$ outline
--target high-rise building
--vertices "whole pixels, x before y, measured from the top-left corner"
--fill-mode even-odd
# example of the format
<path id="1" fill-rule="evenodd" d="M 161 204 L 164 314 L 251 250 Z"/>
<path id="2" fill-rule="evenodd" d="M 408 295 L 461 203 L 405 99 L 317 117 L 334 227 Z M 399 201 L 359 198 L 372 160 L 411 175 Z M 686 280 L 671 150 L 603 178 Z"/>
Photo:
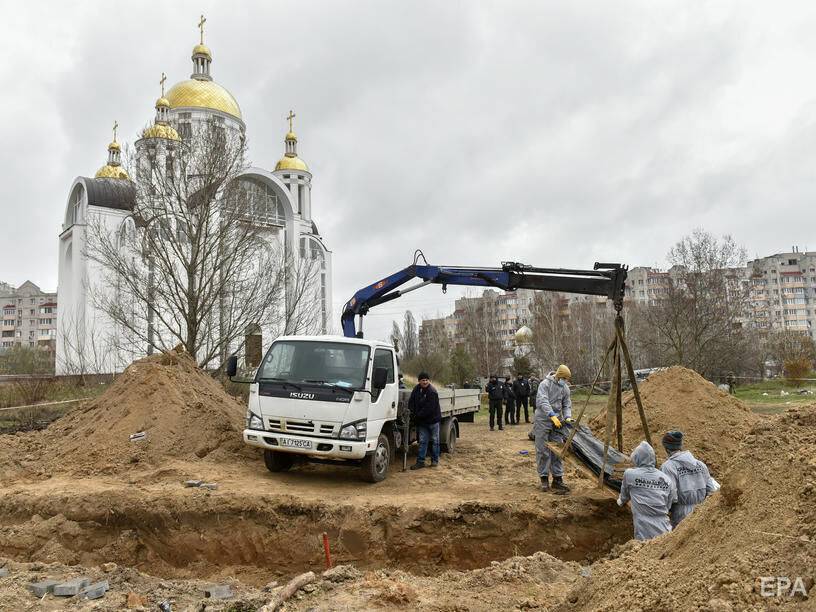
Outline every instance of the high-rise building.
<path id="1" fill-rule="evenodd" d="M 31 281 L 26 281 L 16 289 L 5 283 L 0 283 L 0 307 L 2 307 L 2 320 L 0 320 L 0 351 L 16 346 L 34 347 L 54 350 L 57 331 L 57 293 L 44 291 Z"/>
<path id="2" fill-rule="evenodd" d="M 779 253 L 749 261 L 745 269 L 745 275 L 750 288 L 748 321 L 751 326 L 759 329 L 795 331 L 805 333 L 816 339 L 816 252 L 802 252 L 795 246 L 790 252 Z"/>

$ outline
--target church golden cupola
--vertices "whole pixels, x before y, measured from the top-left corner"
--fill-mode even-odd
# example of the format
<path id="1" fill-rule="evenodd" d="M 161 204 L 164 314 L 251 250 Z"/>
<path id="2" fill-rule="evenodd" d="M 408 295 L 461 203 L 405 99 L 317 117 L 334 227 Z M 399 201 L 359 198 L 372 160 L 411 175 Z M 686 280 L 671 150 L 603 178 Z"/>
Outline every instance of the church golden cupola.
<path id="1" fill-rule="evenodd" d="M 223 87 L 213 80 L 211 73 L 212 54 L 210 48 L 204 44 L 204 25 L 207 19 L 202 15 L 198 23 L 198 27 L 200 31 L 200 41 L 192 50 L 193 72 L 190 79 L 175 84 L 168 91 L 166 96 L 170 111 L 194 109 L 207 109 L 219 111 L 242 121 L 240 108 L 234 97 Z"/>
<path id="2" fill-rule="evenodd" d="M 200 31 L 200 43 L 193 48 L 192 58 L 194 71 L 190 78 L 198 80 L 212 80 L 210 73 L 210 67 L 212 60 L 211 50 L 204 43 L 204 26 L 206 19 L 202 14 L 198 24 Z"/>
<path id="3" fill-rule="evenodd" d="M 161 97 L 157 99 L 155 107 L 156 113 L 154 124 L 143 131 L 142 138 L 163 138 L 169 140 L 179 141 L 180 138 L 176 130 L 170 125 L 169 118 L 170 102 L 165 98 L 164 85 L 166 80 L 166 76 L 163 72 L 160 80 L 161 90 Z"/>
<path id="4" fill-rule="evenodd" d="M 95 178 L 110 178 L 126 180 L 130 178 L 121 165 L 121 148 L 116 139 L 116 132 L 118 128 L 118 122 L 114 122 L 113 129 L 113 139 L 108 148 L 108 159 L 107 164 L 98 170 L 95 175 Z"/>
<path id="5" fill-rule="evenodd" d="M 302 172 L 308 172 L 308 167 L 304 161 L 298 157 L 297 150 L 297 137 L 293 130 L 293 119 L 297 116 L 291 109 L 289 114 L 286 118 L 289 122 L 289 130 L 285 137 L 285 155 L 276 163 L 275 171 L 292 170 Z"/>

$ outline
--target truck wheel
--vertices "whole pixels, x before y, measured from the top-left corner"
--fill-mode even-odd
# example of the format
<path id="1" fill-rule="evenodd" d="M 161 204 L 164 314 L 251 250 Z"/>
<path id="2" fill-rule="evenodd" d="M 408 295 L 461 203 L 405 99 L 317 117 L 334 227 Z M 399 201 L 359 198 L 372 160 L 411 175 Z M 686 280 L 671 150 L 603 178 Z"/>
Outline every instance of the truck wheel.
<path id="1" fill-rule="evenodd" d="M 269 450 L 264 450 L 264 461 L 267 468 L 270 472 L 279 472 L 288 471 L 292 466 L 294 462 L 294 458 L 291 454 L 278 452 Z"/>
<path id="2" fill-rule="evenodd" d="M 377 445 L 373 453 L 365 457 L 361 466 L 362 479 L 369 482 L 379 482 L 385 479 L 389 470 L 391 454 L 390 444 L 388 438 L 381 433 L 378 438 Z"/>
<path id="3" fill-rule="evenodd" d="M 451 418 L 444 441 L 441 445 L 443 451 L 449 454 L 453 454 L 455 452 L 456 442 L 456 425 L 455 421 Z"/>

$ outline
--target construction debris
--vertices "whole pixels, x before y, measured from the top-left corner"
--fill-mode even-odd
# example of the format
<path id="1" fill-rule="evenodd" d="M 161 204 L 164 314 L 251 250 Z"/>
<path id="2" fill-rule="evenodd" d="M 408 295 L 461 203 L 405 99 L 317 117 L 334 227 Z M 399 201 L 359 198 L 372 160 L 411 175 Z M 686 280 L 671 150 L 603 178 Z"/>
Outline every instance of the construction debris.
<path id="1" fill-rule="evenodd" d="M 55 596 L 64 597 L 69 597 L 77 595 L 84 588 L 90 584 L 90 580 L 85 577 L 81 577 L 69 581 L 57 584 L 53 587 L 53 592 Z"/>
<path id="2" fill-rule="evenodd" d="M 215 599 L 228 599 L 234 597 L 233 589 L 228 585 L 213 585 L 204 589 L 204 593 L 205 597 Z"/>
<path id="3" fill-rule="evenodd" d="M 35 597 L 40 598 L 44 597 L 47 593 L 53 593 L 55 586 L 60 582 L 57 580 L 49 580 L 51 579 L 27 584 L 26 587 Z"/>
<path id="4" fill-rule="evenodd" d="M 104 580 L 84 587 L 78 594 L 80 598 L 93 599 L 97 599 L 102 598 L 109 589 L 109 584 L 107 580 Z"/>

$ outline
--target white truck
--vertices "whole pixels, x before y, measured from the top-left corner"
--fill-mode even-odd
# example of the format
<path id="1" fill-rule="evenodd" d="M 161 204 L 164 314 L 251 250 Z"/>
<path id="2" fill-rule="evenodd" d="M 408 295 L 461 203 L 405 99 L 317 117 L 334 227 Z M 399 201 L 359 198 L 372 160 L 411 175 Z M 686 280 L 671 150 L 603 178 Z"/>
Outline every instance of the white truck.
<path id="1" fill-rule="evenodd" d="M 251 383 L 243 438 L 246 443 L 263 449 L 266 467 L 273 472 L 287 471 L 297 461 L 358 465 L 364 480 L 376 483 L 385 479 L 398 449 L 404 453 L 416 437 L 407 406 L 411 390 L 399 388 L 399 362 L 393 347 L 384 342 L 337 336 L 281 336 L 270 345 Z M 441 407 L 440 444 L 443 451 L 453 452 L 460 432 L 458 422 L 472 422 L 480 407 L 479 389 L 454 389 L 437 387 Z M 233 356 L 227 366 L 227 373 L 234 377 L 238 362 Z"/>

